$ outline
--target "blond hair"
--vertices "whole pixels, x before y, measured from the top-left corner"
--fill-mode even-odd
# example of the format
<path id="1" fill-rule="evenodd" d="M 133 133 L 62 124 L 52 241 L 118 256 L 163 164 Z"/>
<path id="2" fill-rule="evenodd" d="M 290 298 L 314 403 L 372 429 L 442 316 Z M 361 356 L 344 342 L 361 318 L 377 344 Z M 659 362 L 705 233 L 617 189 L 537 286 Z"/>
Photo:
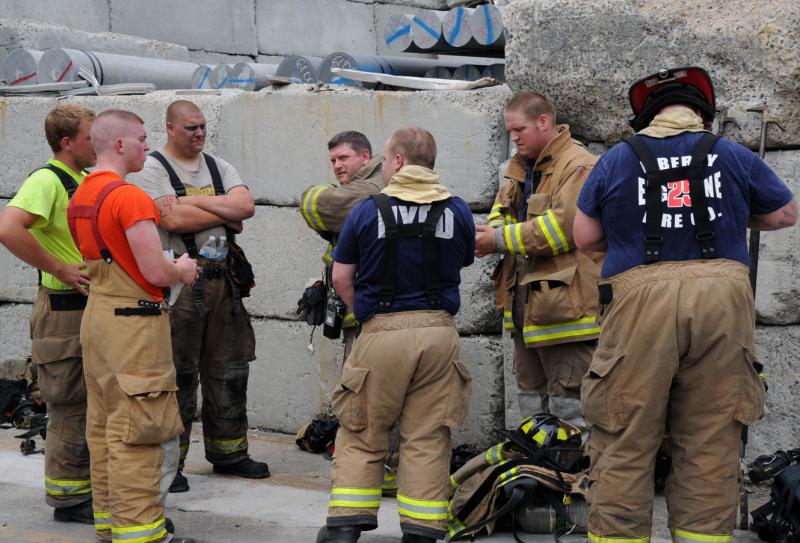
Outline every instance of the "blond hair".
<path id="1" fill-rule="evenodd" d="M 417 165 L 432 169 L 434 168 L 437 154 L 437 148 L 435 140 L 432 134 L 424 128 L 414 127 L 398 129 L 391 137 L 388 143 L 388 148 L 391 155 L 398 154 L 404 157 L 406 163 L 410 165 Z"/>
<path id="2" fill-rule="evenodd" d="M 77 137 L 81 122 L 85 120 L 91 121 L 95 119 L 95 113 L 90 109 L 77 104 L 62 104 L 50 111 L 46 117 L 45 122 L 45 134 L 47 141 L 53 152 L 57 152 L 61 151 L 61 141 L 65 136 L 71 139 Z"/>
<path id="3" fill-rule="evenodd" d="M 505 111 L 513 111 L 523 113 L 529 120 L 534 121 L 540 116 L 544 114 L 550 116 L 554 125 L 556 117 L 556 111 L 554 106 L 550 100 L 541 93 L 534 91 L 526 91 L 516 94 L 505 107 Z"/>

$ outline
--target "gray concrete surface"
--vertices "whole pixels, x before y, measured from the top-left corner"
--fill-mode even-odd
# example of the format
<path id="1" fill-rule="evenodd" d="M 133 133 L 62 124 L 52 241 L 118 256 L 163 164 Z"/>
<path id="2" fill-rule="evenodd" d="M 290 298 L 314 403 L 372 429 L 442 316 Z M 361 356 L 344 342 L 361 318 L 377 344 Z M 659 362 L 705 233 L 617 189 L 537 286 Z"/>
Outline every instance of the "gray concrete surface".
<path id="1" fill-rule="evenodd" d="M 0 5 L 0 12 L 5 18 L 22 19 L 29 19 L 54 24 L 62 25 L 72 28 L 92 32 L 105 32 L 110 30 L 109 23 L 109 5 L 108 0 L 88 0 L 78 3 L 68 0 L 58 0 L 50 2 L 31 2 L 27 0 L 1 0 Z"/>
<path id="2" fill-rule="evenodd" d="M 744 110 L 766 100 L 785 128 L 785 132 L 774 131 L 771 139 L 773 147 L 800 146 L 800 44 L 794 30 L 800 23 L 800 4 L 792 0 L 779 0 L 757 3 L 735 0 L 710 5 L 706 0 L 689 0 L 682 2 L 631 2 L 627 0 L 609 0 L 600 4 L 593 0 L 518 0 L 509 6 L 503 15 L 508 37 L 506 48 L 506 79 L 512 90 L 539 89 L 552 97 L 563 120 L 591 139 L 617 141 L 631 133 L 626 121 L 629 110 L 627 91 L 631 83 L 660 69 L 682 66 L 702 66 L 711 72 L 719 106 L 727 106 L 742 126 L 742 130 L 730 130 L 735 139 L 757 149 L 760 117 Z"/>
<path id="3" fill-rule="evenodd" d="M 272 475 L 269 479 L 254 481 L 214 474 L 203 457 L 201 432 L 195 427 L 185 471 L 191 488 L 188 493 L 172 494 L 168 497 L 166 515 L 174 521 L 177 535 L 194 538 L 200 543 L 255 543 L 314 542 L 318 528 L 325 520 L 329 488 L 329 462 L 321 456 L 302 452 L 294 445 L 293 436 L 253 431 L 248 435 L 251 455 L 256 459 L 269 462 Z M 45 505 L 42 485 L 44 458 L 42 454 L 23 456 L 19 453 L 19 440 L 12 438 L 17 430 L 0 430 L 0 479 L 4 485 L 0 497 L 0 543 L 83 543 L 95 541 L 92 526 L 53 522 L 50 508 Z M 365 543 L 399 543 L 401 535 L 398 523 L 396 500 L 383 497 L 379 514 L 379 528 L 362 536 L 360 540 Z M 653 543 L 670 542 L 666 528 L 666 510 L 662 497 L 655 499 Z M 490 537 L 478 537 L 478 541 L 511 543 L 515 540 L 509 532 L 499 532 Z M 554 539 L 549 534 L 524 536 L 531 543 L 550 543 Z M 757 542 L 757 538 L 753 533 L 737 532 L 736 542 Z M 750 500 L 752 508 L 764 500 L 763 491 L 757 489 Z M 564 537 L 565 543 L 585 542 L 585 536 L 576 535 Z"/>

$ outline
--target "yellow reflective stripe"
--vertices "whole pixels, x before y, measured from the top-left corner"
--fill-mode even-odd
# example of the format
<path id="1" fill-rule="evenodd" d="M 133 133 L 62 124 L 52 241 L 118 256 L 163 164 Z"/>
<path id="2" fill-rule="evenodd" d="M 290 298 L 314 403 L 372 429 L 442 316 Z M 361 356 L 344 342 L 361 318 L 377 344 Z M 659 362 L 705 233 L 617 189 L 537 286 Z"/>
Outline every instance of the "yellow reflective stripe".
<path id="1" fill-rule="evenodd" d="M 562 248 L 562 252 L 568 252 L 570 249 L 570 247 L 565 234 L 559 224 L 552 210 L 547 210 L 547 216 L 552 220 L 552 225 L 561 243 Z"/>
<path id="2" fill-rule="evenodd" d="M 540 228 L 553 252 L 553 255 L 559 255 L 559 249 L 552 235 L 545 222 L 545 216 L 540 216 L 536 218 Z"/>
<path id="3" fill-rule="evenodd" d="M 511 235 L 511 228 L 513 228 L 513 225 L 503 227 L 503 235 L 505 242 L 506 247 L 506 251 L 514 253 L 513 245 Z"/>
<path id="4" fill-rule="evenodd" d="M 148 524 L 119 527 L 112 526 L 111 528 L 113 541 L 123 541 L 127 543 L 147 543 L 153 541 L 161 541 L 167 534 L 164 517 L 153 523 Z"/>
<path id="5" fill-rule="evenodd" d="M 517 467 L 516 467 L 501 474 L 500 477 L 501 480 L 504 480 L 514 475 L 519 471 Z"/>
<path id="6" fill-rule="evenodd" d="M 343 318 L 342 325 L 343 328 L 351 328 L 357 326 L 359 323 L 354 314 L 353 311 L 349 311 Z"/>
<path id="7" fill-rule="evenodd" d="M 497 228 L 502 227 L 506 225 L 505 221 L 501 218 L 497 218 L 499 219 L 493 219 L 488 221 L 488 225 L 494 228 Z"/>
<path id="8" fill-rule="evenodd" d="M 512 315 L 512 311 L 504 311 L 503 318 L 503 324 L 504 328 L 509 329 L 513 329 L 514 327 L 513 319 Z"/>
<path id="9" fill-rule="evenodd" d="M 563 338 L 599 334 L 600 328 L 595 316 L 583 318 L 568 322 L 549 325 L 528 325 L 523 328 L 523 337 L 526 344 Z"/>
<path id="10" fill-rule="evenodd" d="M 505 459 L 503 458 L 502 451 L 502 443 L 487 450 L 485 454 L 485 458 L 486 462 L 490 465 L 494 465 Z"/>
<path id="11" fill-rule="evenodd" d="M 615 537 L 603 537 L 593 533 L 590 530 L 587 535 L 589 540 L 594 543 L 649 543 L 650 539 L 650 536 L 639 538 Z"/>
<path id="12" fill-rule="evenodd" d="M 719 543 L 726 543 L 734 540 L 732 534 L 719 535 L 705 534 L 674 528 L 673 533 L 676 543 L 688 543 L 697 541 Z"/>
<path id="13" fill-rule="evenodd" d="M 48 476 L 45 476 L 45 483 L 46 493 L 53 496 L 83 495 L 91 492 L 91 480 L 64 480 L 54 479 Z"/>
<path id="14" fill-rule="evenodd" d="M 541 445 L 544 445 L 545 438 L 547 437 L 547 433 L 543 430 L 539 430 L 532 438 L 533 440 Z"/>
<path id="15" fill-rule="evenodd" d="M 248 446 L 247 438 L 246 437 L 228 440 L 218 440 L 207 437 L 204 437 L 205 451 L 223 454 L 231 454 L 245 450 L 247 450 Z"/>
<path id="16" fill-rule="evenodd" d="M 329 507 L 367 508 L 378 508 L 380 505 L 380 499 L 382 491 L 381 487 L 375 488 L 340 488 L 334 487 L 331 492 L 331 496 L 329 502 Z"/>
<path id="17" fill-rule="evenodd" d="M 425 520 L 445 520 L 447 517 L 447 510 L 448 500 L 423 500 L 411 498 L 399 493 L 397 497 L 399 514 L 411 518 Z"/>
<path id="18" fill-rule="evenodd" d="M 459 487 L 460 485 L 456 479 L 451 475 L 450 478 L 450 483 L 452 488 L 455 489 Z"/>
<path id="19" fill-rule="evenodd" d="M 311 196 L 315 189 L 315 187 L 313 186 L 306 191 L 305 196 L 301 205 L 301 212 L 304 218 L 307 223 L 311 228 L 315 228 L 314 224 L 313 219 L 309 214 L 307 210 L 309 206 L 308 205 L 309 200 Z"/>
<path id="20" fill-rule="evenodd" d="M 97 531 L 103 531 L 111 529 L 111 518 L 112 516 L 110 512 L 94 512 L 94 526 Z"/>
<path id="21" fill-rule="evenodd" d="M 311 200 L 311 213 L 315 219 L 318 226 L 317 230 L 325 230 L 327 229 L 318 213 L 317 206 L 317 201 L 320 194 L 325 190 L 326 190 L 332 187 L 329 185 L 323 185 L 317 190 Z"/>
<path id="22" fill-rule="evenodd" d="M 458 519 L 454 517 L 450 516 L 446 522 L 446 526 L 450 535 L 451 536 L 467 527 Z"/>
<path id="23" fill-rule="evenodd" d="M 510 252 L 510 253 L 524 256 L 526 253 L 522 241 L 521 232 L 522 224 L 514 224 L 503 227 L 503 234 L 506 246 L 506 251 Z"/>
<path id="24" fill-rule="evenodd" d="M 526 253 L 522 239 L 521 232 L 523 224 L 518 224 L 514 226 L 515 231 L 515 235 L 519 250 L 519 255 L 525 256 Z"/>

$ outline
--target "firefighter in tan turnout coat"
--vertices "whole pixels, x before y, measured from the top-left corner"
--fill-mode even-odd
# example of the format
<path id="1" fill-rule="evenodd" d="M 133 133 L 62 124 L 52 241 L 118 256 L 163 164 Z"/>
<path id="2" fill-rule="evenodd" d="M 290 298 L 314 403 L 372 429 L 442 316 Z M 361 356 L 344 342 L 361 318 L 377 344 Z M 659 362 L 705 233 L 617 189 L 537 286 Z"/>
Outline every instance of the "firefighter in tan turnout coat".
<path id="1" fill-rule="evenodd" d="M 500 188 L 486 225 L 479 225 L 476 249 L 478 257 L 497 252 L 503 257 L 495 273 L 497 307 L 502 312 L 504 328 L 512 333 L 514 340 L 514 360 L 522 415 L 527 416 L 547 409 L 555 415 L 584 429 L 580 411 L 580 380 L 588 368 L 599 332 L 597 285 L 602 254 L 577 250 L 571 235 L 577 195 L 597 159 L 579 143 L 572 139 L 567 125 L 555 125 L 555 109 L 547 98 L 535 92 L 525 92 L 514 97 L 506 107 L 504 114 L 506 126 L 518 150 L 505 171 L 506 182 Z"/>

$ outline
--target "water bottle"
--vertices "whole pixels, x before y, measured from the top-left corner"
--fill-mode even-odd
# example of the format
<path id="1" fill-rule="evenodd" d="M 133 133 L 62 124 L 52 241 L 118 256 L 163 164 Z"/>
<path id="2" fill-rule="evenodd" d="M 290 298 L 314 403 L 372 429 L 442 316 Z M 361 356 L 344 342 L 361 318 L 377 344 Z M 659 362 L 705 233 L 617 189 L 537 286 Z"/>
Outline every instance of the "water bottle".
<path id="1" fill-rule="evenodd" d="M 220 236 L 219 241 L 216 248 L 217 252 L 216 258 L 220 260 L 225 260 L 228 252 L 227 238 L 223 235 L 224 236 Z"/>
<path id="2" fill-rule="evenodd" d="M 216 237 L 212 235 L 208 239 L 201 247 L 199 251 L 199 255 L 207 259 L 215 259 L 217 256 L 217 248 Z"/>

